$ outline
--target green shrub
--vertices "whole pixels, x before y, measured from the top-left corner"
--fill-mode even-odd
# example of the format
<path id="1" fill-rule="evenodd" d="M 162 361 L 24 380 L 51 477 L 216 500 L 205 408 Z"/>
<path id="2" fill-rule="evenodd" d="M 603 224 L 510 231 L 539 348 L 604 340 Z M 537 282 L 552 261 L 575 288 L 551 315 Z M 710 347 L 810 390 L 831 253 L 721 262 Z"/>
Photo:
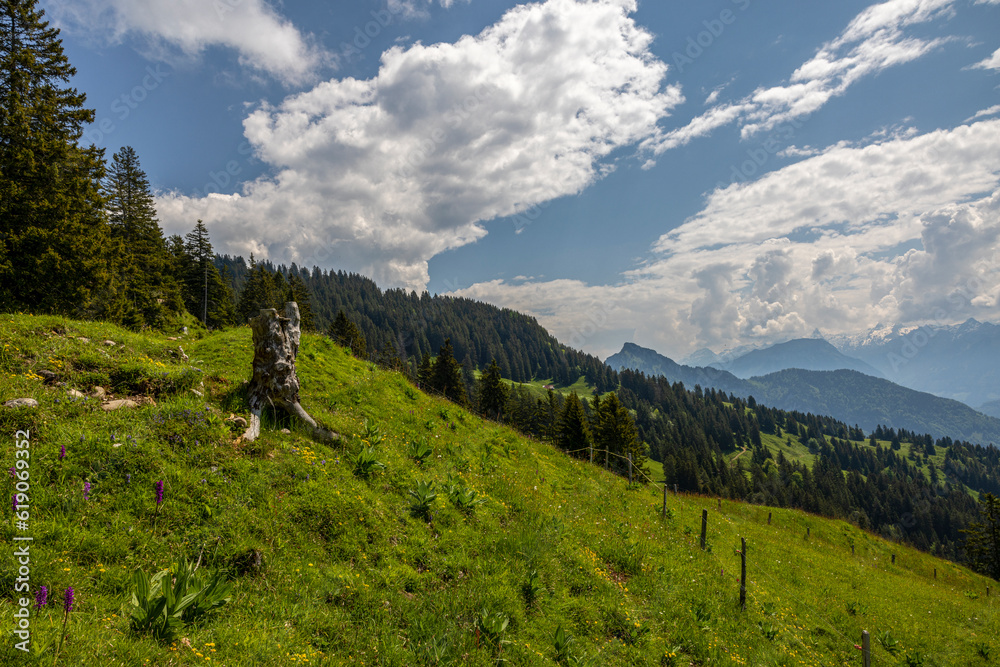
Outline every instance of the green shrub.
<path id="1" fill-rule="evenodd" d="M 210 575 L 196 571 L 187 561 L 179 561 L 169 570 L 164 570 L 149 578 L 140 568 L 133 573 L 133 586 L 131 620 L 130 627 L 133 632 L 140 635 L 150 634 L 159 641 L 168 641 L 185 625 L 226 604 L 230 600 L 231 585 L 225 582 L 225 575 L 218 570 Z"/>
<path id="2" fill-rule="evenodd" d="M 431 481 L 418 482 L 417 488 L 409 490 L 409 494 L 413 501 L 411 508 L 412 513 L 416 516 L 428 519 L 430 518 L 430 507 L 437 496 L 435 489 L 435 483 Z"/>

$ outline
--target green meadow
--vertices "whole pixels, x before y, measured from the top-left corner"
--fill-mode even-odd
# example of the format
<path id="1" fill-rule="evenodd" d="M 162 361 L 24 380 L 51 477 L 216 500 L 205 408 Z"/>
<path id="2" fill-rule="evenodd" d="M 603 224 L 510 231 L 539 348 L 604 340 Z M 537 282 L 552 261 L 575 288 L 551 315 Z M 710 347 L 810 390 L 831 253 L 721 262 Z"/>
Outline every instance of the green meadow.
<path id="1" fill-rule="evenodd" d="M 987 665 L 1000 660 L 1000 608 L 997 585 L 967 569 L 863 532 L 848 523 L 788 510 L 668 493 L 664 515 L 662 486 L 629 484 L 619 477 L 415 389 L 404 377 L 362 361 L 319 335 L 304 335 L 297 361 L 304 408 L 342 438 L 333 444 L 317 442 L 286 416 L 266 413 L 262 437 L 252 444 L 239 441 L 253 350 L 248 327 L 208 334 L 197 330 L 179 340 L 55 317 L 4 314 L 0 319 L 0 401 L 33 397 L 40 407 L 0 408 L 3 468 L 15 466 L 15 433 L 28 431 L 30 519 L 20 528 L 8 507 L 2 527 L 0 664 L 9 665 L 769 665 L 861 665 L 861 632 L 870 632 L 874 665 Z M 132 603 L 137 570 L 149 577 L 181 564 L 231 586 L 226 603 L 156 633 Z M 13 538 L 31 536 L 29 593 L 14 593 L 20 575 Z M 31 597 L 29 651 L 19 651 L 15 614 L 23 595 Z M 115 398 L 135 398 L 138 406 L 107 412 L 93 393 L 100 386 Z M 741 537 L 747 539 L 746 609 L 739 607 Z M 34 597 L 42 584 L 49 590 L 49 602 L 36 610 Z M 702 510 L 708 510 L 707 546 L 699 545 Z M 74 608 L 66 614 L 63 594 L 74 588 Z M 164 586 L 181 579 L 176 570 L 158 579 Z M 3 473 L 9 500 L 16 480 Z M 55 372 L 58 386 L 40 371 Z"/>

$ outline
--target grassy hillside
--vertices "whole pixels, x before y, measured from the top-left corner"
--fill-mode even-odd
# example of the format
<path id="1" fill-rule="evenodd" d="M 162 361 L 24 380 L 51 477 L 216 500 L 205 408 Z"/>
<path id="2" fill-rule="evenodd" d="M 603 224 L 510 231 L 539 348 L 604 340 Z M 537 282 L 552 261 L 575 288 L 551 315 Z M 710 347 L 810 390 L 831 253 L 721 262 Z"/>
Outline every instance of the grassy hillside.
<path id="1" fill-rule="evenodd" d="M 630 665 L 856 665 L 862 628 L 871 631 L 876 664 L 977 665 L 1000 656 L 1000 604 L 985 594 L 988 581 L 953 564 L 871 537 L 848 524 L 786 511 L 688 496 L 668 497 L 668 517 L 661 519 L 661 491 L 627 482 L 413 389 L 402 377 L 363 363 L 321 337 L 304 336 L 298 362 L 305 408 L 344 438 L 334 446 L 314 442 L 292 423 L 268 419 L 263 437 L 252 445 L 233 443 L 238 429 L 225 421 L 231 413 L 246 416 L 242 393 L 251 363 L 250 330 L 243 328 L 182 342 L 131 334 L 112 327 L 57 318 L 4 315 L 0 322 L 0 401 L 33 396 L 40 408 L 0 408 L 3 467 L 14 466 L 14 431 L 30 429 L 30 519 L 28 531 L 18 531 L 9 514 L 0 531 L 7 546 L 18 536 L 31 535 L 30 595 L 44 584 L 56 599 L 71 585 L 76 595 L 58 665 L 432 665 L 557 664 Z M 232 600 L 163 642 L 129 632 L 132 571 L 158 572 L 180 558 L 230 572 Z M 34 657 L 13 649 L 17 567 L 8 546 L 0 560 L 1 664 L 52 664 L 63 616 L 59 601 L 31 614 Z M 88 393 L 100 385 L 117 397 L 150 397 L 134 408 L 105 413 L 96 398 L 71 398 L 68 388 Z M 738 608 L 739 538 L 748 539 L 748 609 Z M 355 457 L 368 444 L 385 468 L 366 477 L 356 473 Z M 410 492 L 433 480 L 439 493 L 422 513 Z M 443 488 L 475 492 L 485 502 L 461 510 Z M 698 548 L 701 510 L 709 509 L 708 551 Z M 574 638 L 560 653 L 554 639 L 559 627 Z M 67 387 L 42 383 L 41 370 L 55 372 Z M 411 443 L 425 443 L 432 451 L 420 463 Z M 163 480 L 163 503 L 157 508 L 155 484 Z M 190 359 L 173 354 L 179 343 Z"/>

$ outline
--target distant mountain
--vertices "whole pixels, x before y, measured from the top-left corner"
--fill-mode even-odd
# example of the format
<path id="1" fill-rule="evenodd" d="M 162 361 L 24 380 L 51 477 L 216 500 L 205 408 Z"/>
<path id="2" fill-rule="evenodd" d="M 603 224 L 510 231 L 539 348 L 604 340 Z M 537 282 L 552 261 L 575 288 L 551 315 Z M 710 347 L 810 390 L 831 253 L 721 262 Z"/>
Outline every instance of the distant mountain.
<path id="1" fill-rule="evenodd" d="M 764 375 L 792 368 L 817 371 L 852 370 L 875 377 L 885 377 L 882 373 L 870 364 L 846 355 L 822 338 L 809 338 L 793 340 L 766 348 L 751 351 L 726 363 L 714 363 L 713 366 L 727 371 L 740 378 L 747 378 Z"/>
<path id="2" fill-rule="evenodd" d="M 936 438 L 945 436 L 984 444 L 1000 442 L 1000 419 L 982 414 L 957 401 L 914 390 L 853 370 L 820 371 L 797 369 L 788 369 L 748 379 L 742 379 L 720 369 L 683 366 L 652 350 L 627 342 L 622 351 L 608 358 L 606 363 L 616 370 L 631 368 L 649 375 L 663 375 L 672 382 L 683 382 L 688 389 L 695 385 L 724 391 L 744 398 L 752 395 L 759 402 L 776 408 L 829 415 L 848 424 L 857 424 L 867 431 L 874 430 L 877 425 L 930 434 Z"/>
<path id="3" fill-rule="evenodd" d="M 979 406 L 978 411 L 989 416 L 1000 418 L 1000 400 L 992 401 Z"/>
<path id="4" fill-rule="evenodd" d="M 980 413 L 961 402 L 910 389 L 880 378 L 875 378 L 852 370 L 816 371 L 789 369 L 752 379 L 750 383 L 760 388 L 754 395 L 758 401 L 784 409 L 832 415 L 850 424 L 859 424 L 868 431 L 878 424 L 889 427 L 902 428 L 920 433 L 929 433 L 936 437 L 948 436 L 980 443 L 1000 443 L 1000 419 Z"/>
<path id="5" fill-rule="evenodd" d="M 959 325 L 911 327 L 879 325 L 862 334 L 833 336 L 829 337 L 830 342 L 845 354 L 863 360 L 881 371 L 885 378 L 907 387 L 962 401 L 971 406 L 978 406 L 1000 400 L 1000 326 L 971 319 Z"/>
<path id="6" fill-rule="evenodd" d="M 680 360 L 680 364 L 688 366 L 708 366 L 723 359 L 709 348 L 701 348 Z"/>
<path id="7" fill-rule="evenodd" d="M 704 388 L 710 387 L 743 396 L 747 396 L 748 385 L 745 381 L 725 371 L 710 367 L 693 367 L 679 364 L 651 349 L 641 347 L 633 343 L 625 343 L 620 352 L 607 358 L 605 363 L 615 370 L 630 369 L 638 370 L 649 376 L 661 375 L 674 382 L 682 382 L 689 390 L 698 385 Z"/>

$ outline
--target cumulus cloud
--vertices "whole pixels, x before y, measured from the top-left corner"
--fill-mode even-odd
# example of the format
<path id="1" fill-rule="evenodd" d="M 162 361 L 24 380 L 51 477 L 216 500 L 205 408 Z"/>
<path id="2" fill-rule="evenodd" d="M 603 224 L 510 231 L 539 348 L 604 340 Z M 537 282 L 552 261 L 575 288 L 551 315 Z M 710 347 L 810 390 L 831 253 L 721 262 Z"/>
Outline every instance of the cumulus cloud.
<path id="1" fill-rule="evenodd" d="M 250 183 L 238 195 L 195 198 L 172 192 L 158 198 L 158 210 L 165 228 L 182 229 L 199 217 L 209 224 L 219 251 L 265 256 L 275 261 L 343 268 L 364 273 L 384 284 L 422 289 L 428 280 L 427 260 L 440 252 L 470 243 L 487 234 L 482 222 L 510 215 L 555 198 L 578 193 L 615 167 L 607 158 L 617 148 L 632 145 L 651 135 L 662 118 L 682 99 L 678 87 L 664 84 L 667 66 L 649 53 L 652 36 L 633 22 L 634 0 L 587 2 L 551 0 L 542 4 L 521 5 L 507 12 L 497 24 L 454 43 L 395 47 L 382 54 L 379 72 L 372 80 L 329 80 L 276 106 L 263 105 L 245 119 L 245 133 L 257 156 L 273 168 L 273 175 Z"/>
<path id="2" fill-rule="evenodd" d="M 574 335 L 574 322 L 592 312 L 595 304 L 613 304 L 613 322 L 634 329 L 636 340 L 677 356 L 697 348 L 767 342 L 808 335 L 817 327 L 828 334 L 859 331 L 883 322 L 956 322 L 971 317 L 996 321 L 1000 313 L 1000 120 L 986 120 L 916 136 L 892 132 L 885 140 L 864 147 L 839 144 L 751 183 L 735 184 L 710 194 L 702 210 L 656 242 L 654 260 L 624 275 L 625 284 L 591 286 L 578 283 L 509 285 L 498 281 L 461 290 L 461 294 L 536 313 L 541 323 L 563 340 Z M 605 347 L 596 336 L 583 340 L 588 350 L 605 356 L 617 351 L 622 339 Z"/>
<path id="3" fill-rule="evenodd" d="M 289 21 L 281 16 L 264 0 L 215 0 L 211 3 L 200 0 L 75 0 L 71 2 L 54 2 L 49 11 L 59 23 L 73 30 L 88 32 L 117 43 L 127 36 L 137 36 L 145 40 L 147 49 L 163 59 L 178 55 L 189 58 L 199 56 L 207 47 L 218 46 L 234 49 L 239 55 L 240 63 L 291 83 L 298 83 L 309 79 L 328 57 Z"/>
<path id="4" fill-rule="evenodd" d="M 686 126 L 662 133 L 644 143 L 644 147 L 658 154 L 686 144 L 732 122 L 739 122 L 743 138 L 759 132 L 770 130 L 813 113 L 833 98 L 844 94 L 850 86 L 862 79 L 892 67 L 916 60 L 944 43 L 946 39 L 924 39 L 906 35 L 905 28 L 927 22 L 951 13 L 954 0 L 889 0 L 870 7 L 859 13 L 836 39 L 823 45 L 813 57 L 794 71 L 788 80 L 781 85 L 758 89 L 737 102 L 726 102 L 713 107 L 689 122 Z"/>

